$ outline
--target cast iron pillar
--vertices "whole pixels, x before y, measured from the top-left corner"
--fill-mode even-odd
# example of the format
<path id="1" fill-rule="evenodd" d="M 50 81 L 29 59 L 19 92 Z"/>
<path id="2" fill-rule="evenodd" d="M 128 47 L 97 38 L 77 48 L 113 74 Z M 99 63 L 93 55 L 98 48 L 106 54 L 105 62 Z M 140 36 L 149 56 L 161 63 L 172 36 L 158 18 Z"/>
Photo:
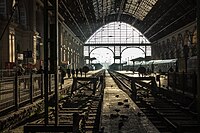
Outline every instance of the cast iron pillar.
<path id="1" fill-rule="evenodd" d="M 57 38 L 58 32 L 58 1 L 56 0 L 53 1 L 49 0 L 44 0 L 44 84 L 45 108 L 45 125 L 48 125 L 48 113 L 49 115 L 48 109 L 49 105 L 48 100 L 48 91 L 49 87 L 48 84 L 48 80 L 49 74 L 54 74 L 55 88 L 55 110 L 54 114 L 55 118 L 55 125 L 58 125 L 58 36 Z M 51 12 L 52 14 L 50 19 L 50 17 L 48 13 Z"/>

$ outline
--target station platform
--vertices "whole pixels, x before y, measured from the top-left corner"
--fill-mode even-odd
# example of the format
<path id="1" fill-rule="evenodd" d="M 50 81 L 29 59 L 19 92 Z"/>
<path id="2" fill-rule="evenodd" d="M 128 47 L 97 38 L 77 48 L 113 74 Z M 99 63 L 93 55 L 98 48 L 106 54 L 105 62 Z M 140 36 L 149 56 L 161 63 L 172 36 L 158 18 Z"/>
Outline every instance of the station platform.
<path id="1" fill-rule="evenodd" d="M 156 128 L 148 119 L 126 93 L 119 89 L 114 81 L 107 72 L 106 74 L 106 86 L 104 90 L 104 94 L 102 110 L 101 117 L 101 128 L 103 133 L 153 133 L 159 133 L 159 132 Z"/>

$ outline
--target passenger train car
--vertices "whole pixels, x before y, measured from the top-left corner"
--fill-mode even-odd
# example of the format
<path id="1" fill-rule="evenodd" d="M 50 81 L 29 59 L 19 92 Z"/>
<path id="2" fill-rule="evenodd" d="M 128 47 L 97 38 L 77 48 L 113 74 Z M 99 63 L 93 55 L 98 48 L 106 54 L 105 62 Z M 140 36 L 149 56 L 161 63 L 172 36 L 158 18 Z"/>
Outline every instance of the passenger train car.
<path id="1" fill-rule="evenodd" d="M 164 73 L 168 72 L 168 71 L 170 67 L 175 71 L 177 68 L 176 69 L 177 65 L 177 59 L 167 59 L 165 60 L 152 60 L 144 62 L 141 63 L 143 64 L 139 64 L 139 61 L 138 63 L 134 65 L 134 70 L 136 70 L 141 66 L 145 67 L 147 72 L 155 72 L 153 73 L 157 72 L 161 72 Z"/>
<path id="2" fill-rule="evenodd" d="M 180 63 L 179 64 L 177 59 L 166 59 L 164 60 L 158 60 L 142 61 L 137 61 L 131 66 L 129 65 L 123 66 L 124 71 L 125 70 L 132 70 L 137 71 L 139 67 L 143 66 L 144 67 L 145 67 L 147 72 L 154 72 L 154 73 L 158 72 L 163 73 L 167 73 L 171 67 L 174 70 L 172 71 L 181 72 L 183 70 L 185 70 L 185 65 Z M 192 73 L 197 72 L 197 56 L 194 56 L 190 58 L 187 61 L 187 71 L 188 73 Z"/>

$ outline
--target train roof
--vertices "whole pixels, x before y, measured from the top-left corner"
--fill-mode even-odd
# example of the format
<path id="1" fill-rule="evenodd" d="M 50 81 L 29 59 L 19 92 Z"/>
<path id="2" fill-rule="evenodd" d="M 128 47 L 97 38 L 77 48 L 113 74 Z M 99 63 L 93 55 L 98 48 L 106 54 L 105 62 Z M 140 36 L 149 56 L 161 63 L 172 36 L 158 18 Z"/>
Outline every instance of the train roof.
<path id="1" fill-rule="evenodd" d="M 174 63 L 178 60 L 176 59 L 168 59 L 164 60 L 156 60 L 144 61 L 136 62 L 135 65 L 142 65 L 147 64 L 145 65 L 152 64 L 161 64 L 170 63 Z"/>
<path id="2" fill-rule="evenodd" d="M 163 64 L 170 63 L 174 63 L 178 60 L 176 59 L 167 59 L 163 60 L 157 60 L 143 61 L 135 61 L 134 65 L 136 66 L 140 65 L 144 65 L 157 64 Z M 127 64 L 126 66 L 128 66 Z"/>
<path id="3" fill-rule="evenodd" d="M 151 64 L 161 64 L 170 63 L 174 63 L 178 60 L 176 59 L 168 59 L 164 60 L 151 60 L 145 63 L 148 64 L 146 63 Z"/>

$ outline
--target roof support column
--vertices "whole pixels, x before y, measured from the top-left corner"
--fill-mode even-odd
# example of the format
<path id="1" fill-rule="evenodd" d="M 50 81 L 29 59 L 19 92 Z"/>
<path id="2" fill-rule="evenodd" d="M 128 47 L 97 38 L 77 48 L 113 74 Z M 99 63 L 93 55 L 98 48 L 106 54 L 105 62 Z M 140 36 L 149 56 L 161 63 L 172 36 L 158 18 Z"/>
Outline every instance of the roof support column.
<path id="1" fill-rule="evenodd" d="M 49 124 L 48 117 L 49 113 L 48 109 L 49 105 L 48 97 L 49 93 L 49 78 L 48 80 L 49 74 L 53 74 L 54 75 L 55 87 L 55 101 L 56 101 L 54 106 L 55 108 L 54 114 L 55 118 L 55 125 L 58 125 L 58 78 L 59 80 L 58 75 L 58 0 L 54 1 L 51 3 L 52 5 L 50 6 L 50 2 L 49 0 L 45 0 L 44 3 L 44 82 L 45 108 L 45 126 Z M 51 11 L 52 13 L 52 21 L 53 22 L 49 23 L 50 17 L 48 12 Z M 50 32 L 50 37 L 49 35 Z M 50 28 L 49 26 L 50 24 Z M 50 60 L 49 58 L 50 56 Z"/>

